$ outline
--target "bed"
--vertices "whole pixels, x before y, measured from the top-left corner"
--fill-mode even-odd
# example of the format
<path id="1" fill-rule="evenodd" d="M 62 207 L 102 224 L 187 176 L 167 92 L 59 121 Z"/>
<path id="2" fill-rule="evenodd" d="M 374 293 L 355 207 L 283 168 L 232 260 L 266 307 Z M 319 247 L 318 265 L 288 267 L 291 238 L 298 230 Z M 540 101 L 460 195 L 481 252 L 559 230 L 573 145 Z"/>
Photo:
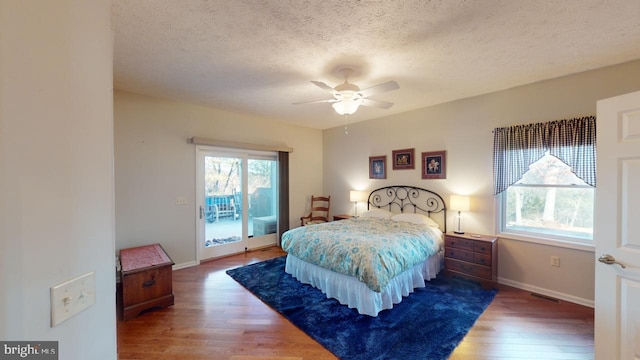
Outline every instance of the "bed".
<path id="1" fill-rule="evenodd" d="M 389 186 L 372 191 L 368 198 L 368 210 L 359 217 L 338 221 L 295 228 L 284 233 L 282 237 L 282 249 L 287 252 L 285 271 L 301 282 L 318 288 L 329 298 L 334 298 L 342 304 L 357 309 L 358 313 L 376 317 L 380 311 L 391 308 L 419 287 L 425 287 L 425 282 L 433 279 L 443 267 L 444 250 L 443 235 L 446 230 L 446 206 L 441 196 L 429 190 L 411 186 Z"/>

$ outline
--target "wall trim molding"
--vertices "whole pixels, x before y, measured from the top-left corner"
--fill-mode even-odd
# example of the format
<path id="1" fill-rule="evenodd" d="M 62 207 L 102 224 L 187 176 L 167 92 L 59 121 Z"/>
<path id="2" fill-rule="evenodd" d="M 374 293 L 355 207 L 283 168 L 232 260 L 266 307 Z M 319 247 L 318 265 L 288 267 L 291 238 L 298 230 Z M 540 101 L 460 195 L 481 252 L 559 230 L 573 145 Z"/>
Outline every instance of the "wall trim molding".
<path id="1" fill-rule="evenodd" d="M 501 284 L 536 293 L 562 300 L 570 302 L 587 307 L 594 308 L 594 300 L 591 300 L 556 291 L 527 284 L 512 280 L 504 278 L 498 277 L 498 283 Z"/>
<path id="2" fill-rule="evenodd" d="M 172 270 L 174 271 L 177 270 L 191 267 L 199 265 L 195 260 L 187 262 L 178 264 L 172 266 Z"/>
<path id="3" fill-rule="evenodd" d="M 172 268 L 173 271 L 187 268 L 200 265 L 202 263 L 216 260 L 235 255 L 248 252 L 257 251 L 276 246 L 278 244 L 272 241 L 271 242 L 252 247 L 245 251 L 239 251 L 231 254 L 213 258 L 207 259 L 199 263 L 194 260 L 178 264 L 173 265 Z"/>

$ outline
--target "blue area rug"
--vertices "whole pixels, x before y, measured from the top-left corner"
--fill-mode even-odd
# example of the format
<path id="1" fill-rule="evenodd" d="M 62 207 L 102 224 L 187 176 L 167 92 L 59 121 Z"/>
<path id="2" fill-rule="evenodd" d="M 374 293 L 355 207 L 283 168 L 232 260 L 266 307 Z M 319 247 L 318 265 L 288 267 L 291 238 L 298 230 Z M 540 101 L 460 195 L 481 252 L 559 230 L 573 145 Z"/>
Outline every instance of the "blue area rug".
<path id="1" fill-rule="evenodd" d="M 406 360 L 427 360 L 447 359 L 455 348 L 495 296 L 496 290 L 484 290 L 476 283 L 461 279 L 439 276 L 427 283 L 425 288 L 419 288 L 392 309 L 382 311 L 376 318 L 358 314 L 357 310 L 341 305 L 335 299 L 329 299 L 319 290 L 309 285 L 302 284 L 284 271 L 285 256 L 226 271 L 230 276 L 321 344 L 339 358 L 345 360 L 399 359 Z"/>

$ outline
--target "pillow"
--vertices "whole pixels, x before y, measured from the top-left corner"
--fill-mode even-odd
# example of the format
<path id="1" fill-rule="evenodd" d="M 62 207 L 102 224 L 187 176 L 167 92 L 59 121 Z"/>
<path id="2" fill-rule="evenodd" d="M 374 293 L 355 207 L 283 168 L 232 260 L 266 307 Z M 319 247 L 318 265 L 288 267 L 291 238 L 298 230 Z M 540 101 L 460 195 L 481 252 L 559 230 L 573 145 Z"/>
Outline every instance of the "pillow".
<path id="1" fill-rule="evenodd" d="M 403 213 L 401 214 L 396 214 L 391 217 L 392 220 L 401 221 L 411 222 L 411 223 L 428 225 L 430 227 L 439 228 L 439 225 L 433 220 L 427 216 L 423 214 L 415 213 Z"/>
<path id="2" fill-rule="evenodd" d="M 360 215 L 361 217 L 370 218 L 390 219 L 394 214 L 391 212 L 387 210 L 376 208 L 366 211 Z"/>

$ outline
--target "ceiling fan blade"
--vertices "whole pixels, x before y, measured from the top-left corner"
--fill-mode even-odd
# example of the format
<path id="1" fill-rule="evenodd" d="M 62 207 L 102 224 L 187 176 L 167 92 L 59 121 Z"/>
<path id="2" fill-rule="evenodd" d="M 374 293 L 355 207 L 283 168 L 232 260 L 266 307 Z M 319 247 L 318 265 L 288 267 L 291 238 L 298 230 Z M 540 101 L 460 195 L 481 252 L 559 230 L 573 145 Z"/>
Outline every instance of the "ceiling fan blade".
<path id="1" fill-rule="evenodd" d="M 393 104 L 393 103 L 376 100 L 368 99 L 362 99 L 362 103 L 361 105 L 365 106 L 376 107 L 386 109 L 390 108 Z"/>
<path id="2" fill-rule="evenodd" d="M 325 83 L 317 81 L 310 81 L 314 84 L 324 90 L 329 92 L 336 95 L 337 91 Z"/>
<path id="3" fill-rule="evenodd" d="M 363 96 L 361 97 L 366 97 L 371 96 L 376 94 L 393 90 L 398 89 L 399 87 L 398 83 L 395 81 L 389 81 L 384 83 L 362 90 L 358 92 Z"/>
<path id="4" fill-rule="evenodd" d="M 337 101 L 339 100 L 333 99 L 328 99 L 324 100 L 318 100 L 314 101 L 302 102 L 293 103 L 293 105 L 305 104 L 322 103 L 332 103 Z"/>

